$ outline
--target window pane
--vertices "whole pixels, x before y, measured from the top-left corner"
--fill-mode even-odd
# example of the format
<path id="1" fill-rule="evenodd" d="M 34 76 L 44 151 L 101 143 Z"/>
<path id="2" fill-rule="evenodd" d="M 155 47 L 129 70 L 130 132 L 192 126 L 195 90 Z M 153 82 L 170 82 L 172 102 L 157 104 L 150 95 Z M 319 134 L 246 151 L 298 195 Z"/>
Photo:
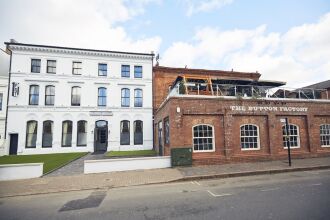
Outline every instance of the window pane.
<path id="1" fill-rule="evenodd" d="M 78 121 L 77 126 L 77 146 L 86 146 L 87 144 L 87 122 L 85 121 Z"/>
<path id="2" fill-rule="evenodd" d="M 122 65 L 121 68 L 121 76 L 124 77 L 130 77 L 130 66 L 128 65 Z"/>
<path id="3" fill-rule="evenodd" d="M 107 64 L 99 64 L 98 69 L 98 75 L 101 76 L 106 76 L 107 74 Z"/>
<path id="4" fill-rule="evenodd" d="M 62 146 L 65 147 L 71 147 L 72 143 L 72 122 L 70 121 L 64 121 L 62 125 Z"/>
<path id="5" fill-rule="evenodd" d="M 134 122 L 134 145 L 138 145 L 143 144 L 143 122 L 139 120 Z"/>
<path id="6" fill-rule="evenodd" d="M 53 122 L 51 121 L 44 121 L 43 126 L 43 132 L 42 143 L 42 147 L 52 147 L 53 133 Z"/>
<path id="7" fill-rule="evenodd" d="M 213 150 L 213 127 L 206 125 L 198 125 L 193 128 L 193 135 L 194 150 L 197 151 Z"/>
<path id="8" fill-rule="evenodd" d="M 36 147 L 37 133 L 37 121 L 29 121 L 27 122 L 26 135 L 26 148 L 34 148 Z"/>
<path id="9" fill-rule="evenodd" d="M 130 122 L 126 120 L 122 121 L 121 120 L 120 136 L 120 144 L 123 145 L 129 145 L 130 143 L 130 128 L 129 124 Z"/>
<path id="10" fill-rule="evenodd" d="M 142 66 L 134 66 L 134 77 L 137 78 L 142 78 Z"/>

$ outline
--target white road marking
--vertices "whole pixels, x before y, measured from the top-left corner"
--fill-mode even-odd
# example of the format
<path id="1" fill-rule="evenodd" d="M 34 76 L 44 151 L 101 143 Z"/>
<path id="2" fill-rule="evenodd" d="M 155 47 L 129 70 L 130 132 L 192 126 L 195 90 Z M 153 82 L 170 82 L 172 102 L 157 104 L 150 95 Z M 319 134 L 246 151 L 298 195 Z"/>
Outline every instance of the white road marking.
<path id="1" fill-rule="evenodd" d="M 260 191 L 264 192 L 277 190 L 280 188 L 277 187 L 275 188 L 261 189 Z"/>
<path id="2" fill-rule="evenodd" d="M 208 193 L 214 197 L 221 197 L 228 196 L 233 195 L 229 193 L 221 194 L 215 194 L 208 190 L 207 191 Z"/>
<path id="3" fill-rule="evenodd" d="M 318 186 L 323 184 L 321 183 L 317 183 L 313 184 L 310 185 L 314 186 Z"/>
<path id="4" fill-rule="evenodd" d="M 194 181 L 196 184 L 200 186 L 202 184 L 198 183 L 200 182 Z"/>

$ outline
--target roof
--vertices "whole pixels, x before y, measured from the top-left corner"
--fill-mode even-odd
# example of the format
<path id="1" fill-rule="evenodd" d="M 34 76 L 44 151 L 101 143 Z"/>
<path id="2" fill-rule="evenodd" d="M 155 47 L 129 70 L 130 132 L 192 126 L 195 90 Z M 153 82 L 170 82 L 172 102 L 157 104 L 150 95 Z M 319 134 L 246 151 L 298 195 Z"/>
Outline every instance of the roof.
<path id="1" fill-rule="evenodd" d="M 242 72 L 236 71 L 230 70 L 232 71 L 218 70 L 203 69 L 185 68 L 172 67 L 158 66 L 154 66 L 153 69 L 158 72 L 164 72 L 168 73 L 181 74 L 188 75 L 186 74 L 193 75 L 198 75 L 203 76 L 201 75 L 210 76 L 226 76 L 235 77 L 254 78 L 258 78 L 262 75 L 261 74 L 257 72 Z"/>
<path id="2" fill-rule="evenodd" d="M 4 42 L 4 44 L 8 46 L 11 45 L 23 46 L 36 47 L 46 48 L 63 49 L 69 50 L 86 51 L 93 52 L 110 53 L 128 54 L 136 55 L 151 56 L 153 57 L 155 55 L 152 53 L 145 53 L 127 52 L 119 51 L 101 50 L 94 49 L 78 48 L 70 47 L 54 46 L 48 45 L 30 44 L 21 43 L 11 42 Z"/>
<path id="3" fill-rule="evenodd" d="M 329 89 L 330 87 L 330 80 L 325 80 L 327 81 L 323 81 L 315 84 L 313 84 L 302 88 L 306 88 L 319 89 Z"/>

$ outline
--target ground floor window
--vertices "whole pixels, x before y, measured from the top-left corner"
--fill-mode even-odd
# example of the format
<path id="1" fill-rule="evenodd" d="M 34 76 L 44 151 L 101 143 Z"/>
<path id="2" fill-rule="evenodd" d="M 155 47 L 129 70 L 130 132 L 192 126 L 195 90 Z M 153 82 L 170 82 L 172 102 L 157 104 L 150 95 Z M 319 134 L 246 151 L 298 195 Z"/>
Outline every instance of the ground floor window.
<path id="1" fill-rule="evenodd" d="M 256 125 L 250 124 L 245 124 L 247 125 L 242 125 L 240 128 L 241 150 L 251 149 L 259 149 L 259 135 L 258 128 Z"/>
<path id="2" fill-rule="evenodd" d="M 36 121 L 29 121 L 27 122 L 26 133 L 26 148 L 34 148 L 36 147 L 37 135 L 37 126 L 38 122 Z"/>
<path id="3" fill-rule="evenodd" d="M 299 128 L 298 126 L 293 124 L 289 124 L 288 129 L 288 135 L 287 132 L 286 125 L 284 125 L 282 126 L 283 140 L 283 144 L 284 148 L 286 148 L 288 147 L 288 143 L 289 140 L 290 144 L 290 147 L 294 148 L 298 148 L 300 147 L 300 143 Z M 287 139 L 288 137 L 288 140 L 287 142 Z"/>
<path id="4" fill-rule="evenodd" d="M 137 120 L 135 121 L 134 122 L 134 145 L 142 145 L 143 143 L 143 122 L 141 120 Z"/>
<path id="5" fill-rule="evenodd" d="M 198 125 L 193 127 L 193 147 L 194 151 L 210 151 L 214 150 L 214 143 L 213 126 L 207 125 Z"/>
<path id="6" fill-rule="evenodd" d="M 326 147 L 330 147 L 330 124 L 322 124 L 324 125 L 320 125 L 320 138 L 321 146 Z"/>
<path id="7" fill-rule="evenodd" d="M 130 145 L 130 122 L 127 120 L 123 120 L 122 122 L 121 120 L 120 127 L 120 144 L 123 145 Z"/>
<path id="8" fill-rule="evenodd" d="M 71 147 L 72 145 L 72 121 L 63 121 L 62 126 L 62 147 Z"/>
<path id="9" fill-rule="evenodd" d="M 86 146 L 87 144 L 87 121 L 82 120 L 77 122 L 77 146 Z"/>
<path id="10" fill-rule="evenodd" d="M 48 147 L 52 147 L 53 133 L 53 121 L 51 121 L 47 120 L 49 121 L 44 121 L 43 124 L 43 130 L 42 143 L 42 147 L 46 148 Z"/>
<path id="11" fill-rule="evenodd" d="M 164 119 L 164 138 L 165 144 L 169 144 L 170 142 L 169 134 L 170 130 L 169 122 L 169 118 L 168 117 Z"/>

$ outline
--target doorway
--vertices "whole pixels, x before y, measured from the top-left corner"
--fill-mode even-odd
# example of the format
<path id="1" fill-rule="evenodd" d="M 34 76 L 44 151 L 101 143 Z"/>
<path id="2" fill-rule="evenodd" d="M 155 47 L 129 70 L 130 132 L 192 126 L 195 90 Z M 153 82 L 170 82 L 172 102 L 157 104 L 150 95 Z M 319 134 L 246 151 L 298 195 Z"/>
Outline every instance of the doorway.
<path id="1" fill-rule="evenodd" d="M 17 155 L 18 141 L 18 135 L 17 133 L 15 134 L 10 134 L 10 142 L 9 155 Z"/>
<path id="2" fill-rule="evenodd" d="M 108 139 L 108 122 L 104 120 L 98 120 L 100 121 L 96 121 L 95 125 L 94 136 L 94 152 L 102 152 L 107 151 Z"/>

